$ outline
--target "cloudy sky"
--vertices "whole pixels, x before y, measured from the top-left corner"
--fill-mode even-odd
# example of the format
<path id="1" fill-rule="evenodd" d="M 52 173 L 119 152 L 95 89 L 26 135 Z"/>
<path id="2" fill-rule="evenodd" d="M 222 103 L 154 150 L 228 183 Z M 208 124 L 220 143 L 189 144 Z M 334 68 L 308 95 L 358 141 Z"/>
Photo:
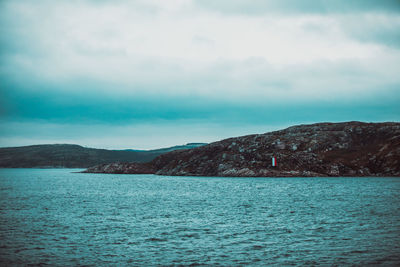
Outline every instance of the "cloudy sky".
<path id="1" fill-rule="evenodd" d="M 271 131 L 296 124 L 330 121 L 334 122 L 356 120 L 377 122 L 382 121 L 400 121 L 400 0 L 370 0 L 276 0 L 115 0 L 111 1 L 79 0 L 1 0 L 0 5 L 0 147 L 50 143 L 74 143 L 90 147 L 151 149 L 190 142 L 210 142 L 233 136 Z"/>

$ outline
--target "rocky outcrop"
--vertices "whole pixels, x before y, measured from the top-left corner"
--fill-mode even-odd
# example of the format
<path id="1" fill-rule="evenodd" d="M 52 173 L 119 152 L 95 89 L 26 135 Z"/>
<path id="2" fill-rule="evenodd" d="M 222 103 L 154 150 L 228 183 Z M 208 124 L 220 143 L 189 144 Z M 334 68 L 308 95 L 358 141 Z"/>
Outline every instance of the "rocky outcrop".
<path id="1" fill-rule="evenodd" d="M 97 173 L 128 174 L 136 173 L 145 174 L 151 174 L 155 173 L 155 169 L 153 168 L 152 164 L 146 163 L 137 163 L 133 162 L 135 163 L 119 163 L 103 164 L 88 168 L 87 170 L 83 171 L 83 173 Z"/>
<path id="2" fill-rule="evenodd" d="M 283 130 L 262 134 L 245 136 L 227 139 L 204 146 L 192 149 L 171 152 L 159 156 L 146 165 L 136 163 L 121 165 L 121 173 L 155 173 L 161 175 L 196 176 L 232 176 L 255 177 L 330 176 L 400 176 L 400 123 L 375 123 L 348 122 L 344 123 L 323 123 L 295 126 Z M 277 166 L 273 167 L 271 163 L 271 157 L 277 158 Z M 98 172 L 110 172 L 105 168 L 97 167 Z"/>

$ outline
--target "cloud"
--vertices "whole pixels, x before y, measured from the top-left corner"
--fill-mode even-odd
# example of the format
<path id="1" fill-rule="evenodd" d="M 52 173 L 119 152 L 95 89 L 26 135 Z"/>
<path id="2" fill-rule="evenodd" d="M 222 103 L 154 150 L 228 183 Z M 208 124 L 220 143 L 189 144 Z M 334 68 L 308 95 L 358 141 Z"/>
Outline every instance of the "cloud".
<path id="1" fill-rule="evenodd" d="M 166 123 L 173 129 L 173 124 L 198 125 L 194 128 L 209 127 L 210 131 L 218 131 L 210 124 L 217 124 L 235 134 L 234 123 L 245 125 L 250 129 L 262 131 L 261 125 L 271 126 L 330 120 L 399 120 L 400 80 L 397 71 L 400 67 L 399 33 L 400 19 L 397 1 L 193 1 L 176 0 L 98 1 L 19 1 L 0 1 L 0 120 L 63 125 L 95 124 L 120 126 L 120 136 L 133 125 L 153 124 L 154 129 L 167 129 L 155 125 Z M 58 138 L 49 136 L 52 141 Z M 215 137 L 224 135 L 210 134 Z"/>
<path id="2" fill-rule="evenodd" d="M 399 94 L 394 88 L 400 84 L 400 79 L 395 71 L 399 68 L 400 54 L 380 55 L 378 49 L 375 55 L 363 60 L 353 59 L 335 61 L 329 60 L 315 61 L 311 63 L 276 66 L 261 58 L 251 58 L 244 60 L 227 60 L 200 65 L 195 62 L 186 66 L 181 62 L 167 61 L 160 64 L 150 61 L 145 61 L 138 65 L 131 65 L 132 76 L 126 75 L 116 79 L 119 74 L 108 70 L 109 66 L 102 67 L 97 71 L 90 70 L 86 73 L 82 65 L 76 68 L 83 68 L 75 75 L 64 77 L 63 73 L 53 76 L 45 76 L 49 73 L 32 75 L 37 69 L 10 62 L 8 65 L 15 64 L 8 73 L 0 76 L 4 95 L 3 100 L 10 103 L 22 103 L 21 98 L 50 100 L 60 107 L 71 102 L 75 105 L 79 103 L 85 106 L 98 102 L 106 108 L 106 101 L 121 101 L 121 106 L 128 100 L 136 105 L 150 105 L 165 101 L 170 106 L 182 103 L 192 103 L 201 99 L 203 103 L 220 102 L 222 107 L 224 103 L 241 103 L 241 105 L 251 106 L 266 103 L 270 104 L 275 102 L 290 103 L 297 102 L 310 103 L 324 101 L 359 101 L 373 99 L 379 99 L 383 96 L 395 97 Z"/>
<path id="3" fill-rule="evenodd" d="M 318 1 L 310 0 L 304 0 L 300 1 L 296 0 L 282 0 L 278 1 L 268 0 L 228 0 L 222 1 L 202 0 L 195 1 L 197 5 L 206 9 L 226 14 L 245 14 L 252 15 L 275 14 L 316 14 L 339 13 L 356 13 L 373 11 L 374 12 L 400 12 L 400 3 L 396 0 L 383 0 L 379 1 L 371 0 L 354 0 L 350 1 L 344 0 L 322 0 Z"/>
<path id="4" fill-rule="evenodd" d="M 341 21 L 341 26 L 349 38 L 353 38 L 365 43 L 376 43 L 381 44 L 398 49 L 400 48 L 400 31 L 398 30 L 400 27 L 400 12 L 395 15 L 375 14 L 369 14 L 361 15 L 357 17 L 344 17 Z"/>

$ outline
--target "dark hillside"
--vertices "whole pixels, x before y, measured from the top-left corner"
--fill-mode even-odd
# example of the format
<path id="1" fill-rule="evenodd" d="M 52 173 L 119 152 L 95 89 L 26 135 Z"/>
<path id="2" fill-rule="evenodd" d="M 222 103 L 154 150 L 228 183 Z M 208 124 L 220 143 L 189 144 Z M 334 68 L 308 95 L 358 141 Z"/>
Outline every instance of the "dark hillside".
<path id="1" fill-rule="evenodd" d="M 17 168 L 42 167 L 86 168 L 98 164 L 117 162 L 147 162 L 164 153 L 174 150 L 175 147 L 157 150 L 140 151 L 130 150 L 112 150 L 88 148 L 77 145 L 65 144 L 53 144 L 49 145 L 36 145 L 20 147 L 16 147 L 0 148 L 0 167 Z M 185 145 L 181 146 L 177 146 L 176 149 L 186 149 Z M 187 148 L 193 148 L 190 144 Z"/>
<path id="2" fill-rule="evenodd" d="M 227 139 L 204 146 L 187 150 L 175 151 L 158 156 L 152 162 L 149 170 L 161 175 L 216 176 L 265 176 L 270 177 L 281 176 L 400 176 L 400 123 L 376 123 L 346 122 L 344 123 L 321 123 L 295 126 L 282 130 L 263 134 L 251 135 Z M 113 168 L 104 171 L 102 166 L 88 169 L 88 172 L 112 172 Z M 139 169 L 135 166 L 124 173 L 136 173 Z M 272 156 L 277 159 L 277 166 L 273 167 L 271 163 Z M 119 169 L 120 174 L 125 172 Z"/>

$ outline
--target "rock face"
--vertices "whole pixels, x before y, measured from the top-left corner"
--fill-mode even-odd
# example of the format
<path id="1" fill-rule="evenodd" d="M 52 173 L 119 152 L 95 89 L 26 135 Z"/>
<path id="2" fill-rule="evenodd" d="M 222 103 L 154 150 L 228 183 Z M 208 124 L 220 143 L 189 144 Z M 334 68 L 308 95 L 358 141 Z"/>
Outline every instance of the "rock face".
<path id="1" fill-rule="evenodd" d="M 204 146 L 192 149 L 175 151 L 158 156 L 148 164 L 131 163 L 112 168 L 120 169 L 119 173 L 155 173 L 161 175 L 196 176 L 228 176 L 261 177 L 336 176 L 400 176 L 400 123 L 375 123 L 347 122 L 345 123 L 323 123 L 295 126 L 283 130 L 262 134 L 245 136 L 227 139 Z M 106 168 L 96 167 L 97 172 L 111 172 Z M 271 163 L 272 156 L 276 158 L 277 166 L 273 167 Z"/>
<path id="2" fill-rule="evenodd" d="M 155 171 L 152 165 L 153 164 L 145 163 L 111 163 L 109 164 L 103 164 L 88 168 L 88 169 L 82 172 L 87 173 L 103 173 L 124 174 L 130 174 L 134 173 L 139 174 L 137 173 L 144 174 L 151 174 L 155 173 Z"/>

